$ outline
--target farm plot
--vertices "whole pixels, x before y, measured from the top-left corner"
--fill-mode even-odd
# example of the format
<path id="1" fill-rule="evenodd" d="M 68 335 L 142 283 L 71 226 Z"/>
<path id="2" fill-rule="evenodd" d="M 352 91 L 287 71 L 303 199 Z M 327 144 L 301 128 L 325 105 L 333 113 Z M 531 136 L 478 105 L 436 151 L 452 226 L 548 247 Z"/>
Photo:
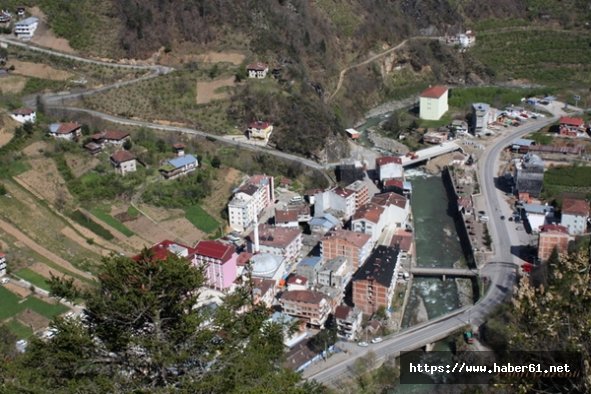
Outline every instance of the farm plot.
<path id="1" fill-rule="evenodd" d="M 196 90 L 196 104 L 207 104 L 215 100 L 219 100 L 227 98 L 229 96 L 228 87 L 234 86 L 234 77 L 227 78 L 219 79 L 211 81 L 197 81 Z"/>
<path id="2" fill-rule="evenodd" d="M 32 158 L 28 161 L 32 169 L 17 176 L 18 180 L 22 181 L 38 195 L 54 206 L 58 201 L 61 204 L 67 204 L 73 202 L 73 197 L 69 192 L 66 183 L 60 174 L 54 161 L 49 158 Z"/>
<path id="3" fill-rule="evenodd" d="M 7 77 L 2 78 L 2 83 L 0 83 L 0 93 L 5 94 L 10 93 L 17 94 L 21 92 L 24 88 L 26 84 L 27 79 L 21 76 L 12 75 Z"/>
<path id="4" fill-rule="evenodd" d="M 13 66 L 15 67 L 14 73 L 24 76 L 56 81 L 64 81 L 70 79 L 73 75 L 72 73 L 54 68 L 46 64 L 22 61 L 13 59 L 10 59 L 7 63 L 8 67 Z"/>

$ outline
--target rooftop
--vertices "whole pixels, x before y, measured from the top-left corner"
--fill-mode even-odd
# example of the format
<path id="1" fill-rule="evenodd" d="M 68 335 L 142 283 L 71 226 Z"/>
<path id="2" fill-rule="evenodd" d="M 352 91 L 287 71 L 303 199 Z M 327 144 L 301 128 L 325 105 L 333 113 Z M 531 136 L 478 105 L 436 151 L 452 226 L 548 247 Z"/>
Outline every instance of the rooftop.
<path id="1" fill-rule="evenodd" d="M 137 159 L 136 158 L 136 156 L 132 153 L 128 151 L 124 150 L 119 150 L 110 156 L 111 160 L 117 163 L 121 163 L 133 160 Z"/>
<path id="2" fill-rule="evenodd" d="M 364 189 L 365 188 L 367 188 L 367 186 L 364 181 L 358 180 L 345 187 L 347 188 L 345 189 L 351 190 L 357 192 Z"/>
<path id="3" fill-rule="evenodd" d="M 581 118 L 565 117 L 561 117 L 559 120 L 559 124 L 562 124 L 570 126 L 580 127 L 584 124 L 584 120 Z"/>
<path id="4" fill-rule="evenodd" d="M 435 98 L 435 99 L 439 98 L 445 94 L 448 90 L 448 88 L 444 86 L 438 85 L 434 86 L 433 86 L 426 89 L 421 93 L 420 97 L 429 98 Z"/>
<path id="5" fill-rule="evenodd" d="M 324 242 L 333 239 L 340 239 L 352 244 L 357 247 L 361 248 L 367 244 L 371 238 L 371 236 L 367 234 L 341 229 L 337 229 L 332 231 L 325 236 L 322 240 Z"/>
<path id="6" fill-rule="evenodd" d="M 320 263 L 321 263 L 322 259 L 320 256 L 309 256 L 311 257 L 307 257 L 301 260 L 298 265 L 307 266 L 315 266 Z"/>
<path id="7" fill-rule="evenodd" d="M 283 210 L 277 210 L 276 208 L 275 213 L 275 222 L 277 223 L 281 223 L 294 222 L 298 221 L 299 213 L 297 210 L 291 210 L 287 209 Z"/>
<path id="8" fill-rule="evenodd" d="M 263 130 L 267 128 L 271 125 L 269 122 L 261 121 L 254 121 L 249 124 L 249 128 Z"/>
<path id="9" fill-rule="evenodd" d="M 580 199 L 568 198 L 564 198 L 562 205 L 562 213 L 565 214 L 583 216 L 588 217 L 590 212 L 589 203 L 588 201 Z"/>
<path id="10" fill-rule="evenodd" d="M 269 68 L 268 67 L 266 64 L 259 62 L 255 63 L 252 63 L 247 66 L 246 69 L 249 70 L 263 71 Z"/>
<path id="11" fill-rule="evenodd" d="M 480 111 L 487 111 L 490 109 L 490 105 L 486 103 L 473 103 L 472 106 L 473 110 Z"/>
<path id="12" fill-rule="evenodd" d="M 96 140 L 105 139 L 110 140 L 114 140 L 118 141 L 127 138 L 130 134 L 127 132 L 116 130 L 107 130 L 100 133 L 97 133 L 92 136 L 92 139 Z"/>
<path id="13" fill-rule="evenodd" d="M 205 241 L 199 241 L 195 247 L 195 254 L 203 256 L 221 260 L 224 262 L 229 261 L 235 251 L 233 247 L 218 241 L 203 240 Z"/>
<path id="14" fill-rule="evenodd" d="M 407 198 L 403 196 L 393 192 L 388 192 L 386 193 L 377 194 L 371 199 L 371 203 L 373 203 L 385 207 L 391 205 L 395 205 L 400 208 L 404 209 L 407 205 Z"/>
<path id="15" fill-rule="evenodd" d="M 49 125 L 49 129 L 51 133 L 64 134 L 69 134 L 76 131 L 77 129 L 81 128 L 81 125 L 77 123 L 72 122 L 69 122 L 65 123 L 57 123 L 51 124 Z"/>
<path id="16" fill-rule="evenodd" d="M 372 280 L 377 282 L 386 287 L 390 286 L 394 278 L 394 273 L 396 266 L 399 250 L 395 248 L 379 245 L 374 250 L 367 260 L 365 264 L 359 268 L 353 277 L 353 281 L 364 280 Z"/>
<path id="17" fill-rule="evenodd" d="M 167 162 L 171 165 L 176 169 L 180 168 L 189 164 L 197 162 L 197 160 L 193 155 L 189 154 L 187 155 L 186 155 L 167 160 Z"/>
<path id="18" fill-rule="evenodd" d="M 20 115 L 24 116 L 33 114 L 35 112 L 33 109 L 29 108 L 19 108 L 12 111 L 12 114 L 16 115 Z"/>
<path id="19" fill-rule="evenodd" d="M 543 233 L 561 233 L 568 234 L 568 229 L 565 227 L 561 225 L 551 224 L 547 224 L 540 227 L 540 231 Z"/>
<path id="20" fill-rule="evenodd" d="M 369 221 L 373 223 L 378 223 L 379 219 L 383 212 L 385 208 L 384 207 L 374 203 L 368 203 L 358 209 L 353 216 L 353 220 L 357 220 L 364 219 Z"/>
<path id="21" fill-rule="evenodd" d="M 15 26 L 28 26 L 33 24 L 38 23 L 39 19 L 35 17 L 32 16 L 15 23 Z"/>
<path id="22" fill-rule="evenodd" d="M 239 192 L 252 196 L 259 190 L 259 186 L 256 185 L 251 183 L 246 183 L 239 188 L 238 191 Z"/>
<path id="23" fill-rule="evenodd" d="M 288 246 L 298 238 L 301 234 L 301 230 L 297 228 L 277 227 L 264 224 L 259 224 L 259 241 L 261 245 L 279 248 L 284 248 Z M 253 238 L 253 234 L 252 232 L 246 237 L 252 242 Z"/>
<path id="24" fill-rule="evenodd" d="M 349 315 L 353 310 L 354 309 L 350 307 L 345 305 L 340 305 L 338 306 L 337 306 L 334 313 L 334 317 L 337 319 L 342 320 L 347 320 L 347 319 Z"/>
<path id="25" fill-rule="evenodd" d="M 287 279 L 287 284 L 304 285 L 306 285 L 308 281 L 309 280 L 305 277 L 300 275 L 295 274 L 291 274 Z"/>
<path id="26" fill-rule="evenodd" d="M 294 290 L 282 293 L 281 300 L 292 302 L 295 302 L 318 305 L 321 301 L 326 299 L 326 295 L 320 292 L 311 290 Z"/>
<path id="27" fill-rule="evenodd" d="M 346 198 L 354 194 L 355 192 L 352 190 L 345 189 L 340 187 L 336 187 L 336 188 L 332 190 L 335 194 L 341 197 Z"/>
<path id="28" fill-rule="evenodd" d="M 380 167 L 381 166 L 392 163 L 397 164 L 401 164 L 402 162 L 401 158 L 400 157 L 392 156 L 386 156 L 382 157 L 376 158 L 376 166 Z"/>
<path id="29" fill-rule="evenodd" d="M 185 245 L 168 240 L 165 240 L 152 246 L 149 250 L 151 254 L 150 259 L 152 261 L 157 261 L 164 260 L 171 255 L 175 255 L 179 257 L 183 257 L 187 258 L 193 253 L 193 249 Z M 133 259 L 137 261 L 141 260 L 142 257 L 141 254 L 133 257 Z"/>

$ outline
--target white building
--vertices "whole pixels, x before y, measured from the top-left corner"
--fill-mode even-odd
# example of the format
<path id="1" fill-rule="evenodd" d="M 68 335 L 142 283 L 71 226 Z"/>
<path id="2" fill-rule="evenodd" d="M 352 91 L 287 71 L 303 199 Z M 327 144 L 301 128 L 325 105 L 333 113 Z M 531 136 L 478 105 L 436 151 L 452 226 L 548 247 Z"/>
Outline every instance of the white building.
<path id="1" fill-rule="evenodd" d="M 228 206 L 228 213 L 230 226 L 237 231 L 243 231 L 251 225 L 255 220 L 256 215 L 259 215 L 263 210 L 274 202 L 274 182 L 273 177 L 264 175 L 251 176 L 248 181 L 238 188 Z"/>
<path id="2" fill-rule="evenodd" d="M 570 235 L 580 235 L 587 232 L 590 211 L 588 202 L 582 199 L 564 198 L 563 201 L 562 206 L 561 225 L 567 228 Z"/>
<path id="3" fill-rule="evenodd" d="M 358 332 L 361 327 L 363 315 L 359 310 L 343 305 L 336 307 L 334 315 L 337 327 L 337 336 L 340 338 L 351 341 L 356 341 Z"/>
<path id="4" fill-rule="evenodd" d="M 369 204 L 367 204 L 356 212 L 351 222 L 352 230 L 358 232 L 370 235 L 372 242 L 376 243 L 384 229 L 388 226 L 395 228 L 406 228 L 409 223 L 411 213 L 409 201 L 406 197 L 392 192 L 379 194 L 374 196 Z"/>
<path id="5" fill-rule="evenodd" d="M 5 275 L 7 267 L 6 256 L 4 253 L 0 252 L 0 277 Z"/>
<path id="6" fill-rule="evenodd" d="M 18 122 L 22 124 L 29 122 L 30 123 L 35 123 L 36 121 L 36 113 L 33 109 L 29 108 L 20 108 L 12 111 L 10 117 L 11 115 L 11 118 Z"/>
<path id="7" fill-rule="evenodd" d="M 267 65 L 263 63 L 258 62 L 258 63 L 249 64 L 246 68 L 248 73 L 249 78 L 264 79 L 266 76 L 269 70 Z"/>
<path id="8" fill-rule="evenodd" d="M 269 139 L 273 131 L 273 126 L 270 122 L 257 121 L 253 121 L 249 126 L 247 130 L 248 137 L 261 140 L 268 142 Z"/>
<path id="9" fill-rule="evenodd" d="M 30 17 L 16 23 L 15 22 L 14 31 L 15 35 L 19 38 L 25 40 L 30 40 L 33 36 L 38 26 L 38 22 L 39 22 L 38 18 L 34 17 Z"/>
<path id="10" fill-rule="evenodd" d="M 439 120 L 448 110 L 448 87 L 438 85 L 429 88 L 423 91 L 420 96 L 420 119 L 429 120 Z"/>
<path id="11" fill-rule="evenodd" d="M 550 223 L 554 216 L 554 207 L 548 205 L 532 204 L 523 204 L 523 208 L 526 214 L 527 220 L 530 225 L 532 233 L 539 233 L 541 227 L 545 225 Z"/>
<path id="12" fill-rule="evenodd" d="M 260 253 L 252 256 L 250 260 L 250 272 L 253 278 L 272 280 L 276 283 L 286 274 L 286 259 L 279 255 L 267 253 Z"/>
<path id="13" fill-rule="evenodd" d="M 488 130 L 488 125 L 495 121 L 495 115 L 493 111 L 488 104 L 484 103 L 472 103 L 472 113 L 471 126 L 473 135 L 478 135 L 485 134 Z"/>
<path id="14" fill-rule="evenodd" d="M 346 221 L 353 216 L 356 210 L 356 195 L 355 191 L 338 187 L 336 187 L 325 191 L 317 193 L 314 198 L 314 217 L 319 217 L 323 216 L 327 213 L 330 213 Z"/>
<path id="15" fill-rule="evenodd" d="M 124 150 L 121 150 L 116 152 L 112 155 L 110 157 L 111 164 L 115 167 L 116 172 L 123 176 L 127 174 L 127 173 L 136 172 L 137 168 L 136 163 L 136 159 L 135 155 L 128 151 Z"/>
<path id="16" fill-rule="evenodd" d="M 376 169 L 378 173 L 378 177 L 381 182 L 388 179 L 404 178 L 404 169 L 402 165 L 402 161 L 400 157 L 388 156 L 376 158 Z"/>
<path id="17" fill-rule="evenodd" d="M 67 122 L 69 123 L 54 123 L 49 125 L 49 134 L 53 137 L 59 139 L 63 139 L 72 141 L 78 139 L 81 135 L 81 125 L 77 123 Z"/>
<path id="18" fill-rule="evenodd" d="M 302 231 L 298 228 L 276 227 L 265 224 L 260 224 L 258 228 L 258 233 L 259 249 L 260 253 L 266 253 L 281 256 L 289 262 L 294 262 L 299 261 L 302 247 Z M 256 253 L 256 235 L 254 231 L 247 236 L 248 251 L 252 253 Z"/>

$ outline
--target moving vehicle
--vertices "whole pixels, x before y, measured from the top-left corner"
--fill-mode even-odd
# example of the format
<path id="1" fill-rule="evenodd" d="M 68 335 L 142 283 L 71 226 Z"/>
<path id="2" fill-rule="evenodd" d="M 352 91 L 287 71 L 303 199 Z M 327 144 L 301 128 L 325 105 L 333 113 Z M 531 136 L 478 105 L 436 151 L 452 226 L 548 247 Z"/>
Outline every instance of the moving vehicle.
<path id="1" fill-rule="evenodd" d="M 378 337 L 371 339 L 371 343 L 375 344 L 380 343 L 384 340 L 382 339 L 384 338 Z"/>
<path id="2" fill-rule="evenodd" d="M 358 346 L 363 347 L 367 347 L 370 345 L 367 342 L 363 341 L 361 342 L 360 343 L 359 341 Z"/>

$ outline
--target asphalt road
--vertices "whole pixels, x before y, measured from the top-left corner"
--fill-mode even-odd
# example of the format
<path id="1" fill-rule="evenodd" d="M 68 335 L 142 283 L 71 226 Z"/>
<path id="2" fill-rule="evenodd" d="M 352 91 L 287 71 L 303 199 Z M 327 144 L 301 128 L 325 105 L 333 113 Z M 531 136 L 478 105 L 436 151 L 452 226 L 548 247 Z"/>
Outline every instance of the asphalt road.
<path id="1" fill-rule="evenodd" d="M 429 322 L 416 329 L 395 335 L 378 344 L 372 344 L 368 348 L 348 347 L 351 356 L 337 363 L 330 363 L 330 358 L 322 370 L 314 369 L 304 372 L 304 377 L 326 384 L 336 383 L 342 378 L 349 375 L 356 361 L 370 351 L 376 354 L 378 360 L 398 355 L 402 352 L 413 350 L 442 339 L 468 324 L 481 324 L 494 309 L 509 298 L 516 279 L 516 257 L 511 254 L 512 241 L 507 226 L 512 223 L 500 219 L 502 210 L 507 210 L 507 206 L 502 206 L 501 192 L 495 188 L 494 180 L 497 171 L 500 152 L 514 140 L 556 121 L 556 117 L 529 122 L 518 129 L 511 129 L 507 135 L 498 136 L 485 150 L 479 161 L 479 177 L 490 219 L 489 232 L 493 241 L 493 255 L 481 270 L 481 276 L 487 277 L 490 285 L 486 294 L 476 304 L 457 313 L 453 313 L 433 322 Z"/>

